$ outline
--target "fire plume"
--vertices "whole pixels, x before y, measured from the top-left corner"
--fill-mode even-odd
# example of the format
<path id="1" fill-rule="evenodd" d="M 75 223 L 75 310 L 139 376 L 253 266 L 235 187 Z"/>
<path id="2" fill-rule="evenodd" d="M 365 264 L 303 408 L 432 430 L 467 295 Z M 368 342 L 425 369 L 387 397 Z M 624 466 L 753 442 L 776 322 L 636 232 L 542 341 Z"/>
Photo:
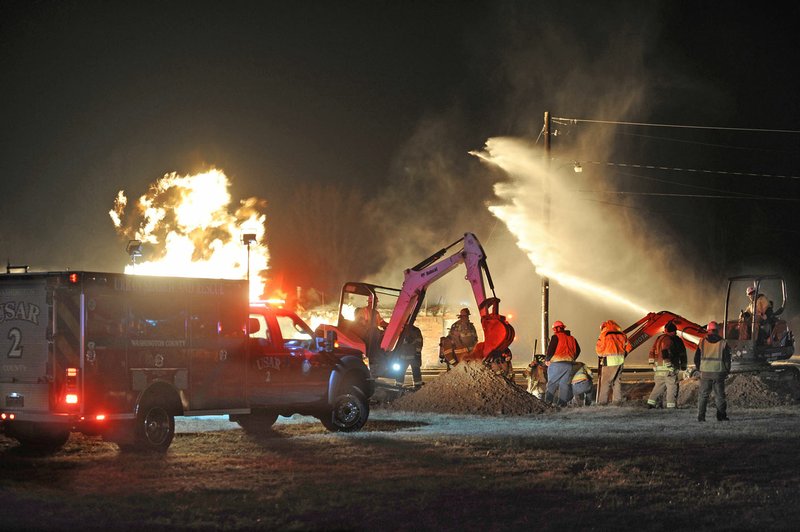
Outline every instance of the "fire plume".
<path id="1" fill-rule="evenodd" d="M 145 245 L 147 260 L 128 265 L 124 272 L 137 274 L 240 279 L 250 274 L 250 299 L 258 299 L 263 296 L 265 287 L 264 275 L 268 266 L 268 249 L 264 243 L 265 229 L 264 200 L 253 197 L 238 201 L 240 206 L 231 212 L 230 181 L 221 170 L 212 169 L 195 175 L 167 174 L 149 186 L 149 190 L 128 209 L 128 200 L 123 189 L 119 191 L 109 214 L 119 234 L 129 239 L 139 240 Z M 255 239 L 248 248 L 242 241 L 242 234 L 255 234 Z"/>

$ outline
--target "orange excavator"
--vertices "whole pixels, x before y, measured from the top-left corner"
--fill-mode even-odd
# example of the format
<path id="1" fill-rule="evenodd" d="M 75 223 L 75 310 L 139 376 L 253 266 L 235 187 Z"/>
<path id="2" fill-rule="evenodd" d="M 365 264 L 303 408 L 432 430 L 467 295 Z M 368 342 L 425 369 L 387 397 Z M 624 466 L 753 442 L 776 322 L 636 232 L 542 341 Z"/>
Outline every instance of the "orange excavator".
<path id="1" fill-rule="evenodd" d="M 466 267 L 466 280 L 470 283 L 480 314 L 485 341 L 477 344 L 474 349 L 457 360 L 452 360 L 451 365 L 464 360 L 476 360 L 490 366 L 501 365 L 511 369 L 511 354 L 509 347 L 515 336 L 515 331 L 504 316 L 499 313 L 499 301 L 494 292 L 494 286 L 486 262 L 486 255 L 476 236 L 466 232 L 463 237 L 425 259 L 413 267 L 405 270 L 403 286 L 399 289 L 361 282 L 349 282 L 344 284 L 341 295 L 337 326 L 321 325 L 317 330 L 318 335 L 325 336 L 334 331 L 338 345 L 359 349 L 367 357 L 373 377 L 396 378 L 403 365 L 398 363 L 399 351 L 420 309 L 429 286 L 462 264 Z M 388 321 L 382 319 L 379 309 L 380 299 L 396 299 Z M 487 283 L 491 291 L 491 297 L 486 294 Z"/>
<path id="2" fill-rule="evenodd" d="M 729 278 L 725 308 L 723 338 L 727 341 L 732 353 L 732 372 L 737 373 L 769 371 L 788 371 L 790 375 L 800 377 L 800 371 L 796 366 L 772 364 L 791 358 L 794 353 L 794 337 L 786 321 L 780 318 L 786 306 L 787 299 L 785 281 L 778 275 L 744 275 Z M 661 311 L 648 314 L 624 330 L 633 350 L 653 336 L 661 333 L 668 322 L 675 324 L 678 335 L 686 346 L 690 362 L 699 342 L 707 333 L 705 327 L 669 311 Z M 753 316 L 753 301 L 757 301 L 760 295 L 765 293 L 778 294 L 780 306 L 776 308 L 771 299 L 763 316 Z"/>

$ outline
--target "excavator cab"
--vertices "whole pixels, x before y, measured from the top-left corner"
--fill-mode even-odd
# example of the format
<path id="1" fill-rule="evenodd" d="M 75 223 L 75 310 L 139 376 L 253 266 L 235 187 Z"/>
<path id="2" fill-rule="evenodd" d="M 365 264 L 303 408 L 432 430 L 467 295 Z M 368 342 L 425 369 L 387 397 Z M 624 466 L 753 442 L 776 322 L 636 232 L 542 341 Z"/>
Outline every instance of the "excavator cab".
<path id="1" fill-rule="evenodd" d="M 787 295 L 784 278 L 776 275 L 746 275 L 729 278 L 726 300 L 724 336 L 731 348 L 733 365 L 740 371 L 756 371 L 767 366 L 772 362 L 789 359 L 794 353 L 794 340 L 793 335 L 782 315 L 786 307 Z"/>
<path id="2" fill-rule="evenodd" d="M 360 282 L 348 282 L 342 287 L 337 325 L 337 343 L 360 350 L 363 354 L 374 378 L 383 377 L 395 379 L 405 367 L 392 357 L 392 351 L 385 350 L 381 346 L 388 323 L 383 317 L 394 305 L 400 292 L 398 289 Z"/>

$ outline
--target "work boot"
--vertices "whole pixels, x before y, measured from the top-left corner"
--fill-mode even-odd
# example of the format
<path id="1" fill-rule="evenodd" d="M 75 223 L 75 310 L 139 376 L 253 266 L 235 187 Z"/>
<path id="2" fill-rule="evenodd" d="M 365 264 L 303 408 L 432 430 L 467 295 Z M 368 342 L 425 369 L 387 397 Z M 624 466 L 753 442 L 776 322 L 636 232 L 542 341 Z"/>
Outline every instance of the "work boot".
<path id="1" fill-rule="evenodd" d="M 554 395 L 552 393 L 548 392 L 546 394 L 545 392 L 544 402 L 547 404 L 553 404 Z"/>
<path id="2" fill-rule="evenodd" d="M 592 405 L 592 401 L 591 397 L 587 394 L 584 398 L 584 405 L 586 406 L 590 406 Z"/>
<path id="3" fill-rule="evenodd" d="M 717 420 L 720 421 L 729 421 L 729 419 L 726 414 L 722 413 L 724 414 L 717 413 Z"/>
<path id="4" fill-rule="evenodd" d="M 698 414 L 697 421 L 700 422 L 705 422 L 706 420 L 705 415 L 703 414 Z"/>

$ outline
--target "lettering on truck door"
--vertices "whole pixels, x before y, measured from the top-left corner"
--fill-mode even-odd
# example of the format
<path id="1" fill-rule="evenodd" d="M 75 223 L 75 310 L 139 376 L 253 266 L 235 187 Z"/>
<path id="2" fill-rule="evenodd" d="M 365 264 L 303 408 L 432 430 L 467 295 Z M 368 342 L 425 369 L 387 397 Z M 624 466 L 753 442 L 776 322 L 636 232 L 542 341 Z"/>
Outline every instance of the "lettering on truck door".
<path id="1" fill-rule="evenodd" d="M 52 367 L 49 363 L 49 348 L 47 340 L 49 324 L 45 279 L 5 282 L 0 287 L 0 402 L 0 407 L 5 408 L 44 412 L 50 409 L 49 384 L 52 378 Z"/>

